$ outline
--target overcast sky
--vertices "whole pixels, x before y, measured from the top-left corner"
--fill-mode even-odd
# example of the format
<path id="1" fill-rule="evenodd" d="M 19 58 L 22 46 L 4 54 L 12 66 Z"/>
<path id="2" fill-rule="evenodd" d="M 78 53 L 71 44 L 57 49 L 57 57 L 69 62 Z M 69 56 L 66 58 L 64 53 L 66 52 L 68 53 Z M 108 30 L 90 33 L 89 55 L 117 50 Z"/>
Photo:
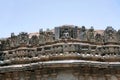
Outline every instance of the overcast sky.
<path id="1" fill-rule="evenodd" d="M 43 28 L 45 30 L 48 28 L 52 29 L 57 26 L 60 26 L 65 24 L 81 26 L 83 25 L 87 27 L 85 28 L 91 28 L 89 27 L 94 26 L 95 29 L 104 29 L 108 26 L 113 26 L 117 31 L 120 27 L 120 0 L 0 0 L 0 38 L 10 36 L 10 33 L 15 32 L 13 33 L 17 34 L 22 31 L 24 31 L 30 33 L 34 32 L 38 32 L 40 28 Z"/>

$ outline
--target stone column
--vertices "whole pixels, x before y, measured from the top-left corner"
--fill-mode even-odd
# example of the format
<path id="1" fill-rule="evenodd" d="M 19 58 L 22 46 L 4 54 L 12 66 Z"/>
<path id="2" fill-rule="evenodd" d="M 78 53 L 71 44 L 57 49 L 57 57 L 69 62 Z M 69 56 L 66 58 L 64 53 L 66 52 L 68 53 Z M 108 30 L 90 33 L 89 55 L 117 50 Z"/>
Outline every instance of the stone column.
<path id="1" fill-rule="evenodd" d="M 36 80 L 41 80 L 41 74 L 40 70 L 36 70 L 35 72 Z"/>
<path id="2" fill-rule="evenodd" d="M 105 79 L 107 80 L 111 80 L 111 75 L 109 74 L 105 74 Z"/>
<path id="3" fill-rule="evenodd" d="M 30 78 L 30 77 L 31 72 L 30 71 L 26 71 L 25 74 L 25 80 L 29 80 Z"/>

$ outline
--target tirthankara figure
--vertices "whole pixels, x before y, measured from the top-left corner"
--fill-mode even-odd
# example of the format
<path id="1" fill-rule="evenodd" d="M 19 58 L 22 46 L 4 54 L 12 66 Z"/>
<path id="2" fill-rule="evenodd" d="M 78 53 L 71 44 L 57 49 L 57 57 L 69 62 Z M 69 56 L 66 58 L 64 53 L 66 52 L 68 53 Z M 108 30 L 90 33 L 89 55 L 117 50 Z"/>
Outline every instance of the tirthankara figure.
<path id="1" fill-rule="evenodd" d="M 88 41 L 93 42 L 95 41 L 94 36 L 94 28 L 92 26 L 88 31 L 87 33 L 88 37 Z"/>
<path id="2" fill-rule="evenodd" d="M 86 31 L 85 26 L 82 26 L 80 33 L 80 40 L 83 41 L 87 41 L 87 35 Z"/>

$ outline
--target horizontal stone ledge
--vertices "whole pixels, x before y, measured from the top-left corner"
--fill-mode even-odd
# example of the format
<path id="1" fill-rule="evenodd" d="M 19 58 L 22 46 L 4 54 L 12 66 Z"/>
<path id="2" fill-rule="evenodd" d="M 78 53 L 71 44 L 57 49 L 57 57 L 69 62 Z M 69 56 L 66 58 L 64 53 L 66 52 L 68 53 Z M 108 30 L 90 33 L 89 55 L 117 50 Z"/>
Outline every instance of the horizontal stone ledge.
<path id="1" fill-rule="evenodd" d="M 22 71 L 31 70 L 40 69 L 55 68 L 70 68 L 79 67 L 77 68 L 86 66 L 91 67 L 102 68 L 106 68 L 110 69 L 108 68 L 120 69 L 120 62 L 103 62 L 93 61 L 79 60 L 60 60 L 58 61 L 49 61 L 39 62 L 27 64 L 12 65 L 6 66 L 0 66 L 0 73 L 8 72 L 17 71 Z"/>

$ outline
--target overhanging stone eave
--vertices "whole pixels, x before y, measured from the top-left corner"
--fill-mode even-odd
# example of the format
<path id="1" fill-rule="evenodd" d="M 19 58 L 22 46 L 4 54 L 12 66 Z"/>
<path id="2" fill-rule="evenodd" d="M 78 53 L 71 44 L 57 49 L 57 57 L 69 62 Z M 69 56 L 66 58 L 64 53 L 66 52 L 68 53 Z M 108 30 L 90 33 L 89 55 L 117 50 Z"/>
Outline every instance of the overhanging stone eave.
<path id="1" fill-rule="evenodd" d="M 86 66 L 88 67 L 99 68 L 105 68 L 112 69 L 110 68 L 116 69 L 120 69 L 120 62 L 103 62 L 93 61 L 79 60 L 60 60 L 56 61 L 49 61 L 39 62 L 27 64 L 12 65 L 8 66 L 0 66 L 0 73 L 10 72 L 19 71 L 34 70 L 40 69 L 55 68 L 53 69 L 62 68 L 78 68 Z"/>

